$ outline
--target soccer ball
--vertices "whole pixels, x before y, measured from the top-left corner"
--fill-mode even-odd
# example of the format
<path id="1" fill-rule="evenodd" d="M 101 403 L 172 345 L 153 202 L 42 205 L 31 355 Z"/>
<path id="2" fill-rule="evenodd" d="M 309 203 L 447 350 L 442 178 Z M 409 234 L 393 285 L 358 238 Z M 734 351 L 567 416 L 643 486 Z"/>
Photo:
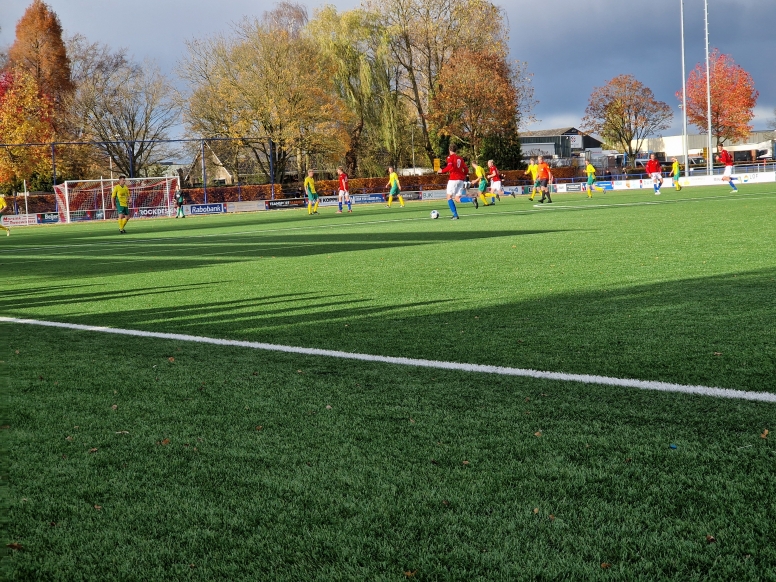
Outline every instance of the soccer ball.
<path id="1" fill-rule="evenodd" d="M 432 210 L 430 214 L 431 219 L 435 219 L 439 218 L 440 215 L 438 211 L 436 210 Z"/>

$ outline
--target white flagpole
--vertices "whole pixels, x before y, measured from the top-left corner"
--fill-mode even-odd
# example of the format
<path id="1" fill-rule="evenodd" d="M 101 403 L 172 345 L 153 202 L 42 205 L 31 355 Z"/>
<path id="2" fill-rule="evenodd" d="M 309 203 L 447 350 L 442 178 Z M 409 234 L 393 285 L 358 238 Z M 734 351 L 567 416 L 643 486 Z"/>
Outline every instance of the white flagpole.
<path id="1" fill-rule="evenodd" d="M 708 129 L 708 146 L 707 173 L 710 177 L 713 172 L 712 132 L 712 114 L 711 101 L 710 78 L 711 74 L 709 56 L 708 0 L 704 0 L 705 12 L 705 37 L 706 59 L 707 87 L 707 107 Z"/>
<path id="2" fill-rule="evenodd" d="M 685 177 L 689 177 L 688 135 L 687 126 L 686 80 L 685 57 L 684 19 L 684 0 L 680 0 L 681 39 L 682 80 L 682 104 L 683 126 L 683 149 L 685 169 Z"/>

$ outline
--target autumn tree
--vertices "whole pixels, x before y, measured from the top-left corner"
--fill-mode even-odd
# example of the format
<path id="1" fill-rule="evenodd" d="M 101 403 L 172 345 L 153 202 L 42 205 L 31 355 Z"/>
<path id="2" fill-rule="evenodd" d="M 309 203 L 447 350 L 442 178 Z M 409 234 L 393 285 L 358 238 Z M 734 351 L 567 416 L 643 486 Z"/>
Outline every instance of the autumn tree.
<path id="1" fill-rule="evenodd" d="M 70 62 L 62 35 L 62 29 L 58 16 L 41 0 L 34 0 L 17 23 L 15 40 L 8 52 L 9 65 L 26 70 L 36 81 L 40 93 L 50 96 L 57 107 L 60 107 L 65 96 L 73 90 Z"/>
<path id="2" fill-rule="evenodd" d="M 48 96 L 40 94 L 36 80 L 29 72 L 22 68 L 18 67 L 0 72 L 0 144 L 44 144 L 53 140 L 53 102 Z M 19 187 L 22 180 L 29 179 L 36 174 L 49 172 L 50 151 L 49 147 L 29 145 L 24 146 L 4 145 L 0 147 L 0 183 L 13 187 Z"/>
<path id="3" fill-rule="evenodd" d="M 494 135 L 511 126 L 516 130 L 516 124 L 519 116 L 516 90 L 512 81 L 513 76 L 508 63 L 502 55 L 488 51 L 463 49 L 455 52 L 438 77 L 437 92 L 432 103 L 429 118 L 443 135 L 447 135 L 468 146 L 471 155 L 478 160 L 484 138 L 490 135 Z"/>
<path id="4" fill-rule="evenodd" d="M 456 50 L 468 49 L 477 50 L 484 46 L 496 51 L 506 51 L 507 39 L 506 21 L 502 9 L 486 0 L 442 0 L 438 2 L 429 2 L 425 0 L 368 0 L 367 5 L 369 9 L 379 14 L 390 38 L 391 56 L 400 67 L 402 75 L 398 80 L 403 95 L 412 105 L 416 113 L 422 142 L 430 163 L 437 153 L 432 140 L 435 132 L 430 131 L 428 123 L 428 104 L 432 102 L 437 90 L 437 78 Z"/>
<path id="5" fill-rule="evenodd" d="M 718 147 L 727 141 L 746 138 L 753 129 L 749 123 L 754 117 L 754 110 L 759 94 L 755 88 L 752 76 L 740 66 L 736 64 L 731 56 L 715 50 L 709 55 L 711 106 L 711 130 Z M 709 129 L 708 117 L 707 78 L 705 64 L 698 64 L 690 73 L 686 85 L 687 90 L 686 101 L 688 121 L 697 127 L 701 133 L 707 133 Z M 682 90 L 676 93 L 678 99 L 682 102 Z"/>
<path id="6" fill-rule="evenodd" d="M 632 164 L 644 141 L 651 135 L 670 126 L 673 113 L 669 105 L 664 102 L 656 100 L 652 91 L 641 83 L 631 75 L 618 75 L 602 87 L 596 87 L 591 94 L 582 124 L 584 130 L 593 133 L 597 133 L 609 143 L 617 145 L 627 152 Z"/>
<path id="7" fill-rule="evenodd" d="M 233 37 L 221 36 L 188 43 L 189 55 L 182 65 L 181 74 L 190 89 L 186 96 L 185 123 L 192 134 L 212 138 L 230 138 L 249 149 L 264 175 L 270 176 L 269 160 L 273 161 L 276 182 L 281 180 L 292 158 L 297 159 L 297 171 L 303 172 L 311 154 L 340 159 L 347 139 L 343 120 L 349 116 L 326 82 L 334 75 L 330 65 L 323 59 L 317 42 L 301 34 L 286 19 L 268 18 L 266 14 L 263 20 L 245 20 L 237 25 Z"/>
<path id="8" fill-rule="evenodd" d="M 348 126 L 349 141 L 345 155 L 345 166 L 347 174 L 356 176 L 359 159 L 364 149 L 362 137 L 365 132 L 379 132 L 381 128 L 392 128 L 391 111 L 392 107 L 391 66 L 388 57 L 388 45 L 384 29 L 375 14 L 359 9 L 338 13 L 334 7 L 329 5 L 318 12 L 307 28 L 307 33 L 320 44 L 324 58 L 331 63 L 333 71 L 332 81 L 334 91 L 351 113 L 351 122 Z"/>

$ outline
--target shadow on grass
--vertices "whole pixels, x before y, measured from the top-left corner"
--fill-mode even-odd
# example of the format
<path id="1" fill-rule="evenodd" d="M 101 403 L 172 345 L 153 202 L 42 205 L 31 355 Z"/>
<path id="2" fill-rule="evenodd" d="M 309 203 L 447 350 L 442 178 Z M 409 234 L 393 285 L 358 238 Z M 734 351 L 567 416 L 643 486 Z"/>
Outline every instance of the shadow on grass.
<path id="1" fill-rule="evenodd" d="M 240 237 L 237 242 L 226 240 L 222 237 L 182 240 L 174 238 L 148 239 L 134 243 L 128 237 L 125 244 L 88 245 L 72 248 L 63 247 L 48 255 L 32 250 L 27 255 L 23 249 L 17 254 L 0 256 L 0 263 L 4 271 L 9 270 L 21 276 L 55 277 L 73 275 L 69 259 L 78 259 L 81 270 L 80 275 L 84 277 L 102 276 L 113 273 L 163 272 L 190 269 L 253 260 L 258 257 L 288 258 L 372 250 L 406 248 L 449 242 L 460 242 L 533 235 L 548 235 L 567 231 L 560 229 L 535 230 L 514 230 L 478 231 L 428 231 L 397 233 L 285 233 L 267 234 L 258 231 L 255 237 Z"/>
<path id="2" fill-rule="evenodd" d="M 378 298 L 335 295 L 320 297 L 304 294 L 225 301 L 178 301 L 175 307 L 145 307 L 121 310 L 123 327 L 377 354 L 508 366 L 573 373 L 584 373 L 751 390 L 776 390 L 776 298 L 774 293 L 775 269 L 743 273 L 691 279 L 592 292 L 559 294 L 496 305 L 479 305 L 454 298 L 405 304 L 382 301 Z M 114 313 L 62 315 L 58 320 L 84 324 L 116 326 Z M 86 307 L 101 298 L 99 294 L 86 294 L 79 298 L 58 292 L 38 300 L 50 304 L 80 302 Z M 6 300 L 2 305 L 4 314 L 24 316 L 24 302 Z"/>

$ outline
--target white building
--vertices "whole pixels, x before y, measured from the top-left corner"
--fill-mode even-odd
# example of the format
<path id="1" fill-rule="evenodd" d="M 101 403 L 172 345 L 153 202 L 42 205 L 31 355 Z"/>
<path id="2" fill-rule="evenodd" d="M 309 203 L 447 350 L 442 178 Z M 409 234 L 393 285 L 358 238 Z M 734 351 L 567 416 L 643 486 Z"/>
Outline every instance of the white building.
<path id="1" fill-rule="evenodd" d="M 735 160 L 740 162 L 761 160 L 768 158 L 772 159 L 774 154 L 774 142 L 776 138 L 776 131 L 758 131 L 750 134 L 746 140 L 726 142 L 723 147 L 733 154 Z M 667 136 L 647 139 L 642 144 L 639 157 L 647 157 L 652 153 L 657 154 L 659 158 L 668 160 L 673 157 L 682 160 L 684 155 L 683 146 L 683 135 Z M 705 133 L 688 135 L 688 154 L 692 157 L 705 157 L 706 150 L 708 143 L 708 137 Z M 716 145 L 716 139 L 712 136 L 712 144 Z M 631 144 L 636 147 L 635 141 Z"/>

